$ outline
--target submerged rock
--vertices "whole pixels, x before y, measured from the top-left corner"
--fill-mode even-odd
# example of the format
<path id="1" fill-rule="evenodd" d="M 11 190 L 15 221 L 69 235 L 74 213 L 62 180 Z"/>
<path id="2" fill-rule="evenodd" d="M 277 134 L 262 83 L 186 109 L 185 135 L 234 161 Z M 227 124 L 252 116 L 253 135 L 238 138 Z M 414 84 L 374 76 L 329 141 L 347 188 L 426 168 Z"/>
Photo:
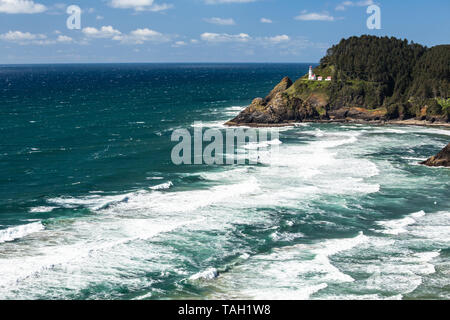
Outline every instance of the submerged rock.
<path id="1" fill-rule="evenodd" d="M 439 166 L 450 167 L 450 142 L 447 146 L 436 155 L 421 163 L 422 164 L 429 166 L 437 167 Z"/>

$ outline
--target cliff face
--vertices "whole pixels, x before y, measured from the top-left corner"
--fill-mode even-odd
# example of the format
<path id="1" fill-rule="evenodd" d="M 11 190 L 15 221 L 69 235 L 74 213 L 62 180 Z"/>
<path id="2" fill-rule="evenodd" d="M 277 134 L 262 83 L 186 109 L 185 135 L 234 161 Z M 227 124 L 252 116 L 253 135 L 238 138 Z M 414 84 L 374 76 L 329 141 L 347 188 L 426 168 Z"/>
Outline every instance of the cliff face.
<path id="1" fill-rule="evenodd" d="M 257 98 L 252 101 L 251 105 L 241 112 L 238 116 L 226 123 L 226 125 L 268 125 L 280 125 L 294 122 L 311 121 L 349 121 L 356 120 L 375 121 L 384 120 L 386 115 L 386 109 L 376 109 L 370 110 L 359 107 L 347 107 L 345 103 L 337 107 L 332 106 L 330 103 L 329 82 L 312 82 L 302 79 L 293 84 L 289 78 L 285 77 L 270 93 L 266 98 Z"/>
<path id="2" fill-rule="evenodd" d="M 242 125 L 251 124 L 255 125 L 262 124 L 272 125 L 287 123 L 295 121 L 301 121 L 309 119 L 321 119 L 327 117 L 325 110 L 328 103 L 327 99 L 315 94 L 311 94 L 308 98 L 304 100 L 289 93 L 288 91 L 294 83 L 286 76 L 270 93 L 266 98 L 258 98 L 254 99 L 250 106 L 240 113 L 237 117 L 226 123 L 228 125 Z"/>
<path id="3" fill-rule="evenodd" d="M 421 163 L 428 166 L 437 167 L 441 166 L 450 167 L 450 142 L 447 146 L 436 155 Z"/>
<path id="4" fill-rule="evenodd" d="M 450 71 L 448 62 L 450 58 L 450 45 L 440 46 L 429 49 L 416 44 L 394 38 L 363 36 L 358 38 L 354 37 L 344 40 L 329 50 L 313 73 L 324 77 L 331 76 L 333 81 L 309 81 L 305 75 L 294 83 L 286 77 L 274 88 L 266 98 L 256 98 L 251 105 L 235 118 L 226 124 L 231 125 L 278 125 L 292 122 L 307 121 L 381 121 L 414 119 L 435 122 L 450 122 Z M 433 70 L 432 76 L 427 70 Z"/>

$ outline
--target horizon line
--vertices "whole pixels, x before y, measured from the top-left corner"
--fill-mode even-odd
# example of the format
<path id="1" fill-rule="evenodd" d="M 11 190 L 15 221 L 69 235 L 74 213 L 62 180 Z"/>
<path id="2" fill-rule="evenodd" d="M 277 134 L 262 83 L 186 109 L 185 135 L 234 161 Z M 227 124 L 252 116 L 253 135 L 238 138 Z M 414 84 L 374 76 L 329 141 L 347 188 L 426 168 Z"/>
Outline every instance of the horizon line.
<path id="1" fill-rule="evenodd" d="M 321 62 L 40 62 L 36 63 L 0 63 L 0 67 L 7 66 L 20 66 L 41 65 L 97 65 L 120 64 L 318 64 Z"/>

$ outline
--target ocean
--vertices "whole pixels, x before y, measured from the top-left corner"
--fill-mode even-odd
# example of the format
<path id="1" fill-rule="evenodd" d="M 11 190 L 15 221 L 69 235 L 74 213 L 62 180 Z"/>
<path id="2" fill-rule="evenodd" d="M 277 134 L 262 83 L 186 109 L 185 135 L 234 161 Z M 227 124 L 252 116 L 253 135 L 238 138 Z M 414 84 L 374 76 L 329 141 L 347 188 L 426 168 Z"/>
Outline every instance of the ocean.
<path id="1" fill-rule="evenodd" d="M 97 65 L 50 65 L 0 66 L 0 299 L 450 299 L 450 169 L 421 167 L 418 162 L 435 154 L 449 142 L 450 130 L 434 127 L 379 125 L 302 123 L 280 129 L 278 152 L 269 165 L 265 163 L 234 165 L 174 165 L 171 160 L 172 132 L 177 129 L 193 130 L 195 122 L 201 121 L 204 127 L 225 130 L 223 123 L 237 115 L 254 97 L 265 96 L 285 75 L 295 79 L 307 73 L 309 64 L 101 64 Z M 259 148 L 270 149 L 274 145 L 266 144 Z"/>

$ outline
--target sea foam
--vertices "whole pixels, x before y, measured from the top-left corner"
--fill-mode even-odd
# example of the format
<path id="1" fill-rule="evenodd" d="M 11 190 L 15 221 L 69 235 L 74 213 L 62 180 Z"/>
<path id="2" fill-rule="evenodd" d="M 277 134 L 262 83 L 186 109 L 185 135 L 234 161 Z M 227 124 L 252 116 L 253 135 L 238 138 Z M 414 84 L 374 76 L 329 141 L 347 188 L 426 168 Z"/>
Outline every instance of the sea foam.
<path id="1" fill-rule="evenodd" d="M 7 229 L 0 230 L 0 243 L 12 241 L 22 238 L 33 233 L 35 233 L 44 230 L 44 227 L 41 222 L 33 222 L 33 223 L 22 225 L 7 228 Z"/>
<path id="2" fill-rule="evenodd" d="M 420 212 L 413 213 L 406 217 L 401 219 L 382 221 L 377 222 L 377 224 L 383 227 L 384 229 L 379 232 L 381 232 L 386 234 L 397 235 L 404 233 L 408 231 L 407 228 L 408 226 L 417 223 L 416 219 L 425 216 L 425 212 L 423 211 L 418 211 Z"/>

